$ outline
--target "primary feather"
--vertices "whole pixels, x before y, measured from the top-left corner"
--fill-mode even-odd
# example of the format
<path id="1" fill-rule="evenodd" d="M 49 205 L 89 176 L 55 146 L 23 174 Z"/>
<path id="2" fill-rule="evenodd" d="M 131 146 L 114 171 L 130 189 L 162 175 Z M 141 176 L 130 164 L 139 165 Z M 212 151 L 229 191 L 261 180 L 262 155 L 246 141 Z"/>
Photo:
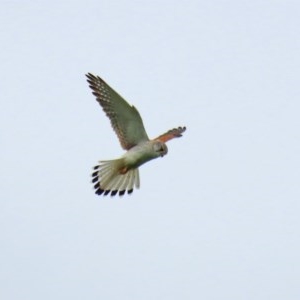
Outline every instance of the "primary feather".
<path id="1" fill-rule="evenodd" d="M 130 105 L 101 78 L 88 73 L 86 76 L 90 87 L 93 91 L 93 93 L 96 97 L 96 99 L 101 106 L 111 122 L 111 124 L 118 137 L 122 147 L 127 150 L 128 150 L 139 143 L 144 141 L 148 141 L 149 139 L 145 130 L 142 119 L 139 113 L 135 107 Z"/>

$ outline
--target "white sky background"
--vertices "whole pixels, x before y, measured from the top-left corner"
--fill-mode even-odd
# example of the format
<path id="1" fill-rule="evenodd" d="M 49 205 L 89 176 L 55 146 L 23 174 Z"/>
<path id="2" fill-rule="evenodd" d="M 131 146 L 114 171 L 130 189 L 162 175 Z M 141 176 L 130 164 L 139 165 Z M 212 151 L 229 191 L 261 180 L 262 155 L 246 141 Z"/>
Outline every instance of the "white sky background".
<path id="1" fill-rule="evenodd" d="M 0 255 L 0 298 L 6 300 L 25 299 L 146 299 L 300 299 L 300 240 L 299 233 L 300 123 L 299 119 L 300 69 L 300 1 L 100 1 L 2 1 L 0 15 L 1 40 L 0 55 L 1 125 Z M 140 111 L 150 138 L 175 127 L 185 125 L 188 129 L 182 138 L 170 141 L 168 155 L 140 167 L 141 188 L 128 197 L 119 198 L 99 197 L 94 194 L 90 180 L 91 170 L 98 160 L 116 158 L 124 153 L 106 117 L 90 92 L 84 76 L 87 71 L 99 75 Z"/>

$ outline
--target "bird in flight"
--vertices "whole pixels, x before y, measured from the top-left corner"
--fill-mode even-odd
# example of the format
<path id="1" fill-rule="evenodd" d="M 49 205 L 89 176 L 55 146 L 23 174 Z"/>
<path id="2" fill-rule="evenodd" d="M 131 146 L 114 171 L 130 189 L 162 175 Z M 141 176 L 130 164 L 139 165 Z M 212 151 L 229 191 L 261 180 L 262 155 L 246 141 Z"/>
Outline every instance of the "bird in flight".
<path id="1" fill-rule="evenodd" d="M 127 192 L 129 194 L 133 193 L 134 186 L 139 189 L 140 183 L 138 167 L 151 160 L 166 155 L 168 151 L 167 147 L 165 143 L 174 138 L 181 137 L 187 127 L 180 127 L 170 130 L 150 141 L 145 130 L 142 119 L 138 111 L 135 107 L 130 105 L 115 91 L 103 80 L 98 76 L 88 73 L 86 76 L 90 87 L 98 102 L 110 120 L 112 126 L 118 138 L 123 149 L 128 150 L 125 154 L 119 158 L 114 160 L 99 161 L 99 164 L 95 166 L 92 175 L 92 182 L 94 185 L 96 195 L 109 195 L 113 196 L 117 195 L 122 196 Z"/>

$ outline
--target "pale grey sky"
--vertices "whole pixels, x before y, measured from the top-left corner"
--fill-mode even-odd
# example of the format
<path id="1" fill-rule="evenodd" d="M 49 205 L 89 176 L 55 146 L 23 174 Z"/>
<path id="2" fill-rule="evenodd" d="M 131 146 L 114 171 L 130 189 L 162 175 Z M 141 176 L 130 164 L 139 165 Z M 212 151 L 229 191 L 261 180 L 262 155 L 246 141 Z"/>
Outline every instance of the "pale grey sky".
<path id="1" fill-rule="evenodd" d="M 1 46 L 0 51 L 1 126 L 0 255 L 0 298 L 5 300 L 100 299 L 144 300 L 161 299 L 300 300 L 300 239 L 299 235 L 300 191 L 299 182 L 300 174 L 300 101 L 300 1 L 220 1 L 95 1 L 86 1 L 2 1 L 0 15 Z M 106 117 L 91 94 L 84 76 L 89 71 L 102 77 L 140 111 L 150 138 L 175 127 L 184 125 L 188 128 L 182 139 L 169 141 L 169 155 L 140 167 L 141 188 L 128 197 L 114 199 L 99 197 L 94 194 L 90 180 L 91 170 L 98 160 L 116 158 L 124 153 Z"/>

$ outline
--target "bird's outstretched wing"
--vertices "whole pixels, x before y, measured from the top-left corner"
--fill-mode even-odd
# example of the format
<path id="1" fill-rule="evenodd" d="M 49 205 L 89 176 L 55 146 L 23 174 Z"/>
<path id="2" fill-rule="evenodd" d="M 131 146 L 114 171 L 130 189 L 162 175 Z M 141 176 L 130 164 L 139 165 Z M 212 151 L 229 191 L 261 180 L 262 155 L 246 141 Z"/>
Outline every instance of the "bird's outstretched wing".
<path id="1" fill-rule="evenodd" d="M 142 119 L 139 113 L 135 107 L 130 105 L 116 92 L 104 81 L 98 76 L 95 76 L 90 73 L 86 74 L 89 85 L 92 90 L 94 95 L 106 114 L 109 118 L 112 126 L 118 137 L 121 145 L 124 149 L 128 150 L 139 143 L 144 141 L 148 141 L 149 139 L 145 130 Z"/>
<path id="2" fill-rule="evenodd" d="M 165 143 L 166 142 L 174 138 L 181 137 L 183 132 L 186 130 L 186 127 L 180 127 L 172 129 L 156 138 L 154 139 Z"/>

